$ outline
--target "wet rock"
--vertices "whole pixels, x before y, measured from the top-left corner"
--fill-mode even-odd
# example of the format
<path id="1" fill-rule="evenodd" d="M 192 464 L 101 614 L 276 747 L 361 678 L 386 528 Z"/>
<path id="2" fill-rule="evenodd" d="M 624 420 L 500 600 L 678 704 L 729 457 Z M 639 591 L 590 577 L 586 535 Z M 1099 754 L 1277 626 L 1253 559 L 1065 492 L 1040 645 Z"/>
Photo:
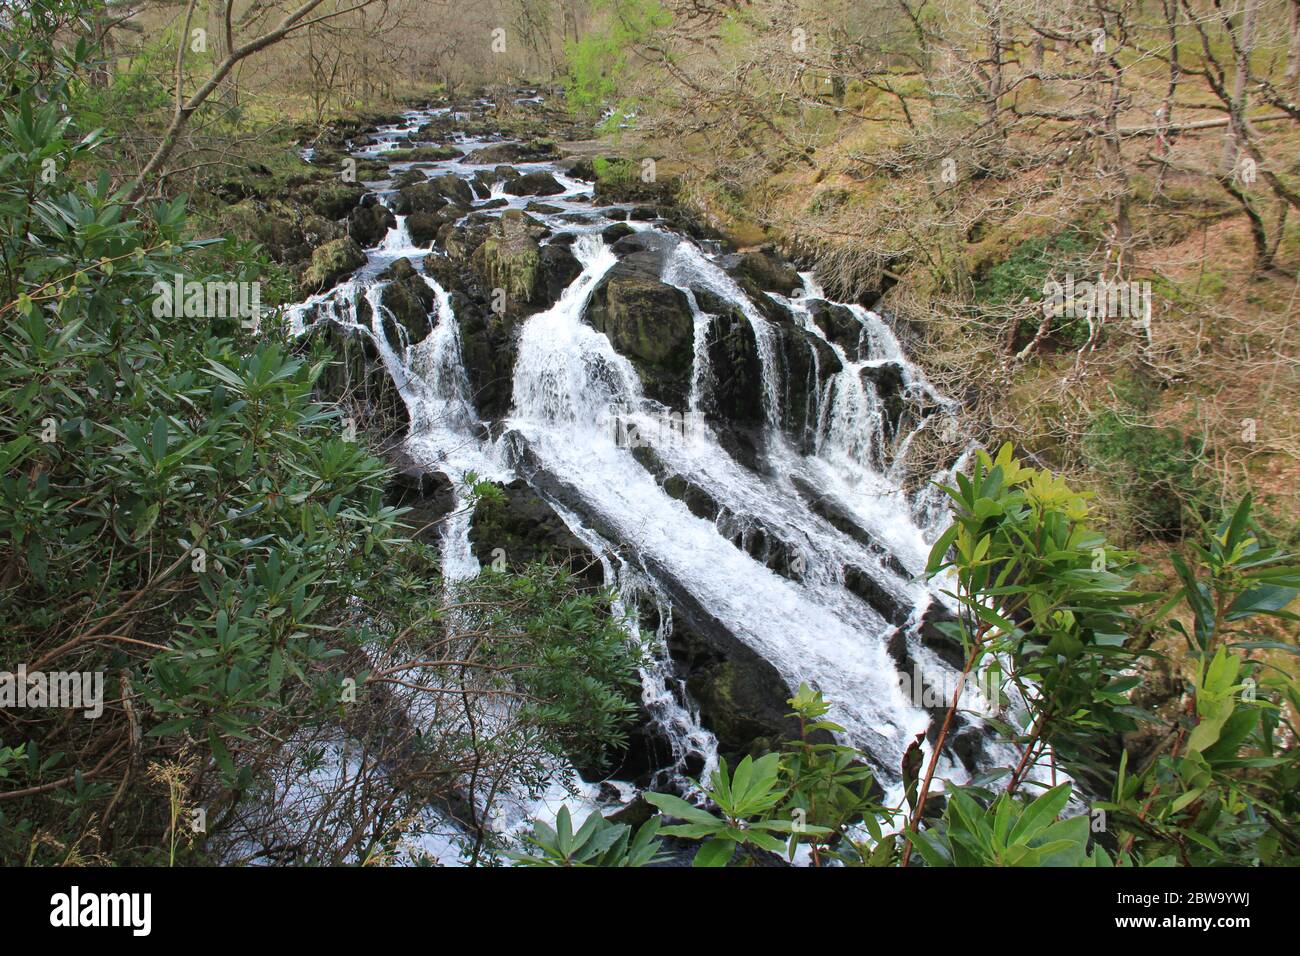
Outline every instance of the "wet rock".
<path id="1" fill-rule="evenodd" d="M 426 255 L 422 261 L 422 266 L 425 274 L 434 280 L 445 289 L 449 291 L 463 290 L 461 271 L 445 256 L 435 252 Z"/>
<path id="2" fill-rule="evenodd" d="M 706 346 L 709 364 L 710 380 L 704 404 L 706 414 L 711 420 L 732 425 L 758 426 L 765 421 L 762 367 L 754 331 L 748 320 L 737 310 L 716 297 L 702 296 L 698 290 L 695 296 L 701 308 L 714 314 L 706 331 Z"/>
<path id="3" fill-rule="evenodd" d="M 496 221 L 487 217 L 479 218 L 472 217 L 463 222 L 448 222 L 439 228 L 435 241 L 445 252 L 448 258 L 459 267 L 468 266 L 470 258 L 492 231 Z"/>
<path id="4" fill-rule="evenodd" d="M 474 202 L 475 197 L 466 180 L 449 173 L 427 180 L 419 170 L 413 170 L 408 174 L 404 174 L 396 179 L 397 193 L 389 200 L 393 211 L 400 215 L 436 212 L 449 202 L 466 208 Z"/>
<path id="5" fill-rule="evenodd" d="M 664 491 L 672 498 L 682 501 L 695 516 L 711 522 L 717 518 L 720 508 L 715 498 L 700 486 L 679 475 L 672 475 L 663 482 Z"/>
<path id="6" fill-rule="evenodd" d="M 556 162 L 556 166 L 572 178 L 593 182 L 596 178 L 593 160 L 587 157 L 567 157 Z"/>
<path id="7" fill-rule="evenodd" d="M 879 397 L 884 414 L 886 438 L 892 439 L 898 432 L 901 421 L 906 410 L 905 379 L 903 367 L 897 362 L 886 362 L 876 365 L 865 365 L 860 372 L 864 384 L 874 389 Z"/>
<path id="8" fill-rule="evenodd" d="M 502 318 L 458 291 L 452 294 L 451 301 L 460 333 L 462 356 L 472 393 L 471 397 L 481 417 L 488 419 L 499 419 L 508 412 L 511 402 L 515 342 Z"/>
<path id="9" fill-rule="evenodd" d="M 537 196 L 548 196 L 562 193 L 566 190 L 550 173 L 543 171 L 537 171 L 524 174 L 506 184 L 505 191 L 511 195 L 522 196 L 528 195 Z"/>
<path id="10" fill-rule="evenodd" d="M 760 475 L 772 475 L 772 470 L 765 457 L 766 437 L 760 428 L 734 425 L 729 424 L 724 426 L 715 424 L 715 432 L 720 447 L 734 460 L 743 467 Z"/>
<path id="11" fill-rule="evenodd" d="M 601 235 L 603 240 L 608 244 L 612 245 L 624 237 L 634 235 L 636 231 L 626 224 L 621 222 L 617 222 L 603 229 Z"/>
<path id="12" fill-rule="evenodd" d="M 433 290 L 412 270 L 405 278 L 394 280 L 384 287 L 380 295 L 380 302 L 389 312 L 384 318 L 383 328 L 390 345 L 398 352 L 406 345 L 413 345 L 423 340 L 431 330 L 430 313 L 434 307 L 435 297 Z M 398 332 L 398 326 L 405 330 L 405 336 Z"/>
<path id="13" fill-rule="evenodd" d="M 798 475 L 791 477 L 792 483 L 811 511 L 821 517 L 838 530 L 864 546 L 880 558 L 886 568 L 901 577 L 910 579 L 911 575 L 903 564 L 856 519 L 849 510 L 831 496 L 820 491 Z"/>
<path id="14" fill-rule="evenodd" d="M 560 207 L 550 204 L 537 201 L 531 201 L 524 206 L 526 212 L 538 215 L 553 215 L 561 213 L 563 211 Z"/>
<path id="15" fill-rule="evenodd" d="M 422 246 L 432 245 L 443 225 L 459 220 L 467 212 L 462 207 L 449 203 L 430 213 L 417 212 L 410 215 L 406 222 L 407 230 L 413 243 Z"/>
<path id="16" fill-rule="evenodd" d="M 530 162 L 542 162 L 560 158 L 560 152 L 553 142 L 543 141 L 499 143 L 479 148 L 465 156 L 465 163 L 477 165 Z"/>
<path id="17" fill-rule="evenodd" d="M 744 275 L 734 277 L 737 284 L 745 293 L 757 310 L 779 330 L 798 330 L 798 326 L 790 310 L 783 304 L 775 300 L 752 279 Z"/>
<path id="18" fill-rule="evenodd" d="M 389 230 L 397 225 L 396 217 L 388 208 L 377 202 L 373 196 L 368 196 L 366 201 L 349 212 L 347 219 L 347 227 L 348 235 L 364 248 L 377 246 L 382 241 Z"/>
<path id="19" fill-rule="evenodd" d="M 669 234 L 644 230 L 632 232 L 612 244 L 612 251 L 621 258 L 641 254 L 638 260 L 645 271 L 656 276 L 661 275 L 668 257 L 681 241 L 679 237 Z"/>
<path id="20" fill-rule="evenodd" d="M 959 671 L 965 667 L 965 654 L 960 639 L 948 633 L 944 626 L 955 623 L 954 616 L 938 603 L 931 603 L 922 616 L 921 623 L 918 633 L 921 645 L 929 649 L 947 663 Z"/>
<path id="21" fill-rule="evenodd" d="M 603 573 L 599 561 L 567 527 L 551 506 L 529 487 L 521 477 L 501 487 L 502 493 L 499 499 L 481 498 L 475 506 L 469 536 L 473 554 L 485 569 L 502 560 L 508 568 L 519 569 L 537 561 L 548 561 L 565 565 L 592 586 L 603 586 Z"/>
<path id="22" fill-rule="evenodd" d="M 584 780 L 594 783 L 612 779 L 628 781 L 640 788 L 650 787 L 661 772 L 669 770 L 674 767 L 674 756 L 671 742 L 643 705 L 638 705 L 627 732 L 626 746 L 607 749 L 605 765 L 598 767 L 577 767 L 579 774 Z M 635 820 L 643 822 L 643 812 L 653 815 L 654 810 L 639 794 L 630 804 L 614 814 L 620 821 Z"/>
<path id="23" fill-rule="evenodd" d="M 733 272 L 750 279 L 763 291 L 773 291 L 789 297 L 795 290 L 802 288 L 803 283 L 795 269 L 788 264 L 769 248 L 741 253 L 728 263 Z"/>
<path id="24" fill-rule="evenodd" d="M 859 343 L 863 327 L 851 310 L 842 305 L 830 303 L 821 299 L 810 298 L 803 300 L 813 321 L 828 339 L 842 348 L 850 359 L 856 361 L 862 358 L 859 352 Z"/>
<path id="25" fill-rule="evenodd" d="M 746 754 L 779 745 L 782 739 L 798 739 L 798 723 L 787 716 L 792 691 L 773 666 L 741 641 L 725 625 L 707 611 L 684 586 L 649 558 L 646 567 L 673 599 L 674 629 L 668 640 L 669 649 L 693 699 L 699 704 L 701 720 L 718 738 L 719 752 L 733 762 Z"/>
<path id="26" fill-rule="evenodd" d="M 400 191 L 428 183 L 428 177 L 422 169 L 413 168 L 395 174 L 392 181 L 394 187 Z"/>
<path id="27" fill-rule="evenodd" d="M 472 180 L 476 193 L 487 199 L 491 194 L 493 187 L 499 183 L 503 185 L 518 179 L 521 174 L 511 166 L 498 166 L 493 171 L 481 170 L 475 173 Z"/>
<path id="28" fill-rule="evenodd" d="M 685 408 L 687 400 L 693 356 L 693 320 L 688 300 L 682 291 L 661 281 L 653 263 L 633 256 L 622 260 L 611 269 L 594 292 L 585 318 L 594 327 L 608 336 L 615 350 L 629 359 L 638 371 L 648 396 L 676 408 Z"/>
<path id="29" fill-rule="evenodd" d="M 351 237 L 330 241 L 314 250 L 310 263 L 301 278 L 299 286 L 301 295 L 305 297 L 331 287 L 363 265 L 367 259 L 361 248 Z"/>
<path id="30" fill-rule="evenodd" d="M 654 477 L 657 483 L 662 484 L 667 474 L 667 468 L 658 454 L 650 445 L 638 444 L 631 449 L 631 456 Z"/>
<path id="31" fill-rule="evenodd" d="M 818 424 L 819 400 L 825 383 L 842 369 L 842 364 L 832 347 L 821 338 L 798 327 L 778 327 L 777 333 L 780 341 L 779 357 L 783 367 L 781 379 L 783 390 L 781 406 L 782 426 L 801 453 L 810 454 L 814 448 Z"/>
<path id="32" fill-rule="evenodd" d="M 456 507 L 457 497 L 453 482 L 444 473 L 428 470 L 412 461 L 399 449 L 390 454 L 396 471 L 384 491 L 385 505 L 410 509 L 401 520 L 415 532 L 414 537 L 423 543 L 435 546 L 440 539 L 442 519 Z"/>
<path id="33" fill-rule="evenodd" d="M 470 206 L 474 200 L 473 193 L 466 180 L 452 173 L 447 173 L 429 180 L 430 184 L 442 194 L 448 201 L 456 203 L 462 206 Z"/>
<path id="34" fill-rule="evenodd" d="M 702 722 L 717 736 L 721 753 L 730 759 L 779 747 L 782 739 L 798 739 L 799 723 L 787 716 L 792 692 L 775 667 L 746 645 L 696 599 L 687 584 L 649 555 L 642 555 L 643 567 L 663 589 L 673 608 L 673 632 L 667 642 L 674 665 L 685 680 L 692 698 L 699 703 Z M 506 443 L 509 464 L 549 497 L 578 514 L 587 526 L 606 537 L 617 538 L 616 530 L 588 507 L 583 495 L 566 482 L 543 470 L 524 437 L 513 432 Z M 829 742 L 829 736 L 821 733 L 814 738 L 820 742 Z"/>
<path id="35" fill-rule="evenodd" d="M 418 213 L 435 213 L 448 203 L 448 197 L 430 181 L 422 181 L 417 184 L 402 186 L 390 201 L 394 212 L 400 215 L 408 215 Z"/>
<path id="36" fill-rule="evenodd" d="M 403 257 L 395 260 L 385 269 L 379 273 L 378 278 L 382 280 L 406 280 L 416 275 L 417 271 L 408 258 Z"/>
<path id="37" fill-rule="evenodd" d="M 852 593 L 859 597 L 884 617 L 887 621 L 896 626 L 902 626 L 908 619 L 912 610 L 910 604 L 879 581 L 870 571 L 850 564 L 844 570 L 844 586 Z"/>
<path id="38" fill-rule="evenodd" d="M 650 819 L 659 811 L 642 796 L 638 794 L 634 799 L 625 806 L 607 815 L 606 819 L 612 822 L 630 826 L 635 830 Z"/>
<path id="39" fill-rule="evenodd" d="M 537 287 L 539 298 L 536 304 L 541 308 L 546 308 L 558 301 L 563 292 L 581 273 L 582 269 L 581 265 L 565 243 L 557 244 L 553 241 L 541 247 L 539 257 L 540 278 Z"/>
<path id="40" fill-rule="evenodd" d="M 737 305 L 704 288 L 693 289 L 699 309 L 714 316 L 706 335 L 712 378 L 710 416 L 728 423 L 755 425 L 765 420 L 762 370 L 754 328 Z M 810 453 L 815 442 L 820 397 L 827 381 L 844 367 L 832 347 L 819 337 L 795 325 L 787 312 L 763 293 L 753 290 L 750 297 L 756 306 L 766 305 L 780 311 L 767 313 L 774 338 L 773 355 L 782 427 L 803 453 Z"/>

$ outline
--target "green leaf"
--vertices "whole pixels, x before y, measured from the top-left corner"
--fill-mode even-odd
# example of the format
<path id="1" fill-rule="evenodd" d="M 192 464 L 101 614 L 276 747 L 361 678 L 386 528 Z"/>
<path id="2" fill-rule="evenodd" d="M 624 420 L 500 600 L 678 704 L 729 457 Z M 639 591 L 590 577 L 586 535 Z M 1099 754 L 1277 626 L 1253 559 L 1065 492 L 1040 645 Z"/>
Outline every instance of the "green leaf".
<path id="1" fill-rule="evenodd" d="M 693 860 L 693 867 L 725 867 L 729 862 L 734 854 L 736 845 L 732 840 L 720 838 L 707 841 L 701 845 Z"/>
<path id="2" fill-rule="evenodd" d="M 215 727 L 209 726 L 208 731 L 208 738 L 211 750 L 221 770 L 229 776 L 234 776 L 237 771 L 230 753 Z"/>
<path id="3" fill-rule="evenodd" d="M 1042 794 L 1026 808 L 1012 829 L 1007 842 L 1010 846 L 1019 843 L 1028 843 L 1032 838 L 1051 824 L 1068 803 L 1072 788 L 1071 783 L 1063 783 Z"/>
<path id="4" fill-rule="evenodd" d="M 717 826 L 721 825 L 721 821 L 711 814 L 674 795 L 651 792 L 646 792 L 643 797 L 654 806 L 666 814 L 701 825 Z"/>

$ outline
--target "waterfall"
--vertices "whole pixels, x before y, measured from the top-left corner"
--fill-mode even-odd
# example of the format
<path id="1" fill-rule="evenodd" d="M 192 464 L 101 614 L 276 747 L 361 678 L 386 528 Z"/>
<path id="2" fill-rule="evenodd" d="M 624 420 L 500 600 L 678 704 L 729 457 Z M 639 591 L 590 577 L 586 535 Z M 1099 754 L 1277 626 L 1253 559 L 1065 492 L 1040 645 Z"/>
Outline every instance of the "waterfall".
<path id="1" fill-rule="evenodd" d="M 392 258 L 413 255 L 423 255 L 427 250 L 415 245 L 407 227 L 407 215 L 395 215 L 396 224 L 390 227 L 375 251 L 377 255 Z"/>
<path id="2" fill-rule="evenodd" d="M 581 316 L 594 286 L 618 260 L 598 236 L 584 235 L 575 240 L 573 252 L 584 269 L 553 307 L 528 319 L 523 329 L 514 376 L 515 415 L 526 420 L 574 428 L 598 429 L 612 409 L 630 403 L 640 396 L 640 383 L 629 361 L 614 350 L 605 336 L 583 323 Z"/>
<path id="3" fill-rule="evenodd" d="M 665 281 L 684 289 L 694 287 L 706 289 L 738 307 L 753 330 L 756 340 L 762 371 L 764 410 L 767 423 L 775 430 L 779 428 L 780 404 L 780 384 L 777 374 L 775 334 L 768 321 L 758 310 L 729 275 L 708 259 L 695 243 L 683 241 L 674 248 L 663 276 Z"/>
<path id="4" fill-rule="evenodd" d="M 654 607 L 656 663 L 642 673 L 642 704 L 672 748 L 676 784 L 689 764 L 697 777 L 715 766 L 717 746 L 665 651 L 683 603 L 716 621 L 772 667 L 792 690 L 805 681 L 825 693 L 847 740 L 868 754 L 889 800 L 900 797 L 902 755 L 932 717 L 904 693 L 890 643 L 901 636 L 917 664 L 935 675 L 954 671 L 916 638 L 922 614 L 932 602 L 946 600 L 920 578 L 929 547 L 947 519 L 943 499 L 924 489 L 910 502 L 900 480 L 904 454 L 915 435 L 954 407 L 910 362 L 885 318 L 852 302 L 841 305 L 861 327 L 853 355 L 814 322 L 810 303 L 828 301 L 810 273 L 792 297 L 766 293 L 792 314 L 797 329 L 830 347 L 842 368 L 829 376 L 814 349 L 808 421 L 812 452 L 803 455 L 781 436 L 782 396 L 799 383 L 782 383 L 778 331 L 707 247 L 651 223 L 632 223 L 634 231 L 671 237 L 676 243 L 664 258 L 661 280 L 685 292 L 694 334 L 687 409 L 694 426 L 680 431 L 662 428 L 664 407 L 646 398 L 635 365 L 584 319 L 588 303 L 619 257 L 598 233 L 616 221 L 591 202 L 591 185 L 540 162 L 526 167 L 550 172 L 565 191 L 529 214 L 556 232 L 574 233 L 571 249 L 581 269 L 550 307 L 527 317 L 518 328 L 510 414 L 486 429 L 472 398 L 453 297 L 415 262 L 435 299 L 429 335 L 417 342 L 387 340 L 379 270 L 399 255 L 417 255 L 402 215 L 355 277 L 288 310 L 295 333 L 329 320 L 369 339 L 411 414 L 405 449 L 410 458 L 459 482 L 467 471 L 503 482 L 522 476 L 601 561 L 607 583 L 618 595 L 615 612 Z M 760 368 L 765 469 L 746 468 L 724 449 L 718 430 L 697 420 L 719 371 L 710 367 L 708 339 L 713 318 L 695 293 L 708 293 L 742 316 L 753 331 Z M 702 517 L 671 495 L 610 423 L 630 424 L 664 468 L 705 492 L 716 505 L 716 517 Z M 470 578 L 479 571 L 469 546 L 470 515 L 462 489 L 459 507 L 442 530 L 443 572 L 450 581 Z M 919 409 L 899 435 L 886 435 L 885 412 L 871 373 L 887 363 L 898 367 L 904 401 Z M 375 133 L 358 154 L 380 156 L 434 113 L 411 113 L 407 125 Z M 462 157 L 425 167 L 426 176 L 491 174 L 492 167 L 467 164 Z M 508 184 L 496 181 L 490 196 L 518 209 L 532 198 L 507 195 Z M 969 775 L 961 763 L 944 755 L 939 774 L 960 782 Z M 356 319 L 360 299 L 371 307 L 368 325 Z M 866 575 L 872 586 L 853 590 L 849 579 Z M 482 141 L 460 140 L 466 154 Z"/>

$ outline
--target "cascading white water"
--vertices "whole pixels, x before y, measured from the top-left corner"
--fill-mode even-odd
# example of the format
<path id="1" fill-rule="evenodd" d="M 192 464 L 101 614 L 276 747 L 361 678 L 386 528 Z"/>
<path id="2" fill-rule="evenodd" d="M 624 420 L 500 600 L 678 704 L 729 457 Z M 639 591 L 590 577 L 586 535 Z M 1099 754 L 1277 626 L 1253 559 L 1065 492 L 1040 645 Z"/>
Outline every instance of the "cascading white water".
<path id="1" fill-rule="evenodd" d="M 582 507 L 555 509 L 575 534 L 599 556 L 625 607 L 650 593 L 661 608 L 659 642 L 672 626 L 671 604 L 645 568 L 654 567 L 773 666 L 792 689 L 805 681 L 824 691 L 849 739 L 873 755 L 889 794 L 898 795 L 897 771 L 905 748 L 930 719 L 902 690 L 886 645 L 896 627 L 844 587 L 846 569 L 862 569 L 906 606 L 922 609 L 936 596 L 925 585 L 884 565 L 881 548 L 915 575 L 943 521 L 941 502 L 908 502 L 896 474 L 878 466 L 887 453 L 879 397 L 862 369 L 887 362 L 899 364 L 907 391 L 940 408 L 949 404 L 908 360 L 885 320 L 855 303 L 845 306 L 862 326 L 857 356 L 832 343 L 812 319 L 806 302 L 825 296 L 809 274 L 800 296 L 772 297 L 790 309 L 799 328 L 829 344 L 843 368 L 824 382 L 809 411 L 814 453 L 799 455 L 780 434 L 782 386 L 776 329 L 735 281 L 699 245 L 683 237 L 666 257 L 662 279 L 686 292 L 694 320 L 694 363 L 687 411 L 700 412 L 715 381 L 706 350 L 711 318 L 694 293 L 705 290 L 739 312 L 753 329 L 761 370 L 768 474 L 758 474 L 738 464 L 721 446 L 712 428 L 699 420 L 686 434 L 660 427 L 662 407 L 644 399 L 636 370 L 584 317 L 588 299 L 618 259 L 597 233 L 611 222 L 587 202 L 591 187 L 543 163 L 527 166 L 552 172 L 566 192 L 546 200 L 563 211 L 530 213 L 553 230 L 577 233 L 571 248 L 582 269 L 552 307 L 523 321 L 513 376 L 513 406 L 501 439 L 487 440 L 470 397 L 458 327 L 448 292 L 426 275 L 438 305 L 429 337 L 394 350 L 384 333 L 383 282 L 358 277 L 289 311 L 295 330 L 325 319 L 369 335 L 411 414 L 407 453 L 458 481 L 466 471 L 504 481 L 514 476 L 508 452 L 516 439 L 526 440 L 532 468 L 567 487 Z M 643 675 L 643 702 L 680 758 L 699 753 L 707 770 L 716 758 L 715 746 L 666 662 Z M 629 420 L 667 468 L 710 493 L 722 510 L 717 521 L 703 520 L 666 493 L 609 426 L 612 413 Z M 469 509 L 461 508 L 444 528 L 443 566 L 448 579 L 468 578 L 479 570 L 468 545 Z M 731 543 L 757 528 L 786 544 L 801 570 L 785 578 Z M 814 488 L 838 502 L 879 547 L 869 547 L 811 511 L 798 486 Z M 412 247 L 402 216 L 359 275 L 374 275 L 374 264 L 426 252 Z M 427 167 L 426 175 L 473 175 L 491 167 L 473 166 L 460 158 Z M 913 656 L 935 674 L 951 669 L 912 640 Z M 500 182 L 491 186 L 491 197 L 520 207 L 529 197 L 507 196 Z M 945 756 L 939 773 L 960 781 L 966 770 Z M 369 303 L 373 317 L 365 328 L 356 323 L 357 297 Z M 384 137 L 402 137 L 405 128 L 385 132 L 374 150 L 387 149 Z M 895 440 L 895 455 L 906 449 L 910 434 Z M 816 381 L 822 382 L 821 362 L 814 351 Z M 411 114 L 410 130 L 430 115 Z M 463 141 L 465 153 L 481 141 Z M 638 231 L 660 228 L 632 222 Z M 575 223 L 578 210 L 591 218 Z"/>
<path id="2" fill-rule="evenodd" d="M 634 401 L 640 394 L 640 382 L 629 361 L 614 350 L 605 336 L 584 323 L 581 317 L 593 287 L 616 262 L 616 257 L 598 236 L 583 235 L 574 242 L 573 253 L 584 269 L 553 307 L 528 319 L 522 331 L 514 376 L 515 413 L 522 418 L 564 426 L 591 426 L 601 421 L 612 408 Z"/>
<path id="3" fill-rule="evenodd" d="M 780 405 L 780 383 L 777 373 L 775 334 L 766 318 L 758 310 L 729 275 L 705 256 L 699 247 L 684 240 L 676 246 L 671 254 L 663 275 L 664 281 L 681 288 L 702 288 L 737 306 L 753 329 L 762 367 L 764 411 L 768 425 L 774 429 L 779 427 Z M 702 324 L 697 321 L 697 341 Z"/>

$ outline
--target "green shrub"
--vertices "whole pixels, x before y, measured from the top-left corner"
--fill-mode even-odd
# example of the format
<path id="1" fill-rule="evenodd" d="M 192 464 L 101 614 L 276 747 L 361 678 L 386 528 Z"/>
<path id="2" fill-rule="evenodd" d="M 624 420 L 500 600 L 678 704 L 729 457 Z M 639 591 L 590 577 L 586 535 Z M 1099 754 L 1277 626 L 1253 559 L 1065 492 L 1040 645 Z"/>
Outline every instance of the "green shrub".
<path id="1" fill-rule="evenodd" d="M 975 283 L 975 299 L 978 305 L 1001 306 L 1017 304 L 1027 300 L 1037 302 L 1042 299 L 1045 282 L 1053 277 L 1059 282 L 1064 274 L 1072 273 L 1080 280 L 1093 273 L 1088 260 L 1096 245 L 1091 235 L 1078 230 L 1066 230 L 1050 235 L 1030 238 L 1016 245 L 1005 259 L 987 268 Z M 1087 341 L 1089 334 L 1088 322 L 1085 318 L 1058 319 L 1054 334 L 1068 345 L 1078 347 Z M 1022 320 L 1017 334 L 1021 338 L 1033 337 L 1037 329 L 1037 320 Z"/>
<path id="2" fill-rule="evenodd" d="M 1212 479 L 1201 466 L 1204 445 L 1199 437 L 1185 434 L 1174 428 L 1150 425 L 1139 412 L 1107 410 L 1094 417 L 1085 436 L 1083 448 L 1094 470 L 1103 476 L 1121 497 L 1139 534 L 1175 540 L 1210 516 L 1218 498 Z"/>

